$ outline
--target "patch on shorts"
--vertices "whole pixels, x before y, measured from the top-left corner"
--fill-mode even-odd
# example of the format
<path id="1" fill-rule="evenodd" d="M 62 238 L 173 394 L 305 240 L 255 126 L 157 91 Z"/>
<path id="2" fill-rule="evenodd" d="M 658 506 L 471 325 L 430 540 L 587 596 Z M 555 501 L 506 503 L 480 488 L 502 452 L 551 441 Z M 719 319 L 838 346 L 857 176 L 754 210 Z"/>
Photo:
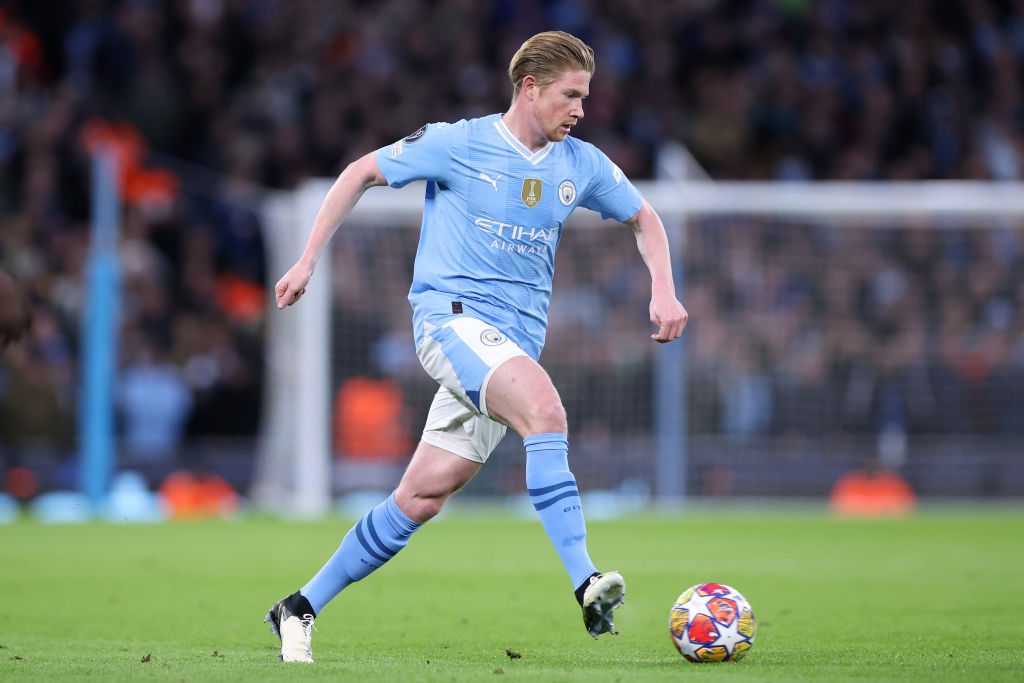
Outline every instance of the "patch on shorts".
<path id="1" fill-rule="evenodd" d="M 487 346 L 497 346 L 507 342 L 507 337 L 494 328 L 489 328 L 482 331 L 480 335 L 480 339 L 481 343 Z"/>

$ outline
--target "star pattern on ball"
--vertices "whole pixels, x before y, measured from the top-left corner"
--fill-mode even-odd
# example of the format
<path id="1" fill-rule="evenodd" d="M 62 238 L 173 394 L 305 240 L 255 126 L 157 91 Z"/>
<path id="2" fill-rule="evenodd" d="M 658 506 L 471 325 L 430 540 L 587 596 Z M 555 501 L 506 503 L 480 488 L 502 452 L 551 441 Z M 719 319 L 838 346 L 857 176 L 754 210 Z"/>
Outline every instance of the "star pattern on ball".
<path id="1" fill-rule="evenodd" d="M 697 614 L 704 614 L 713 621 L 720 637 L 712 644 L 725 646 L 730 655 L 734 650 L 735 645 L 748 639 L 737 631 L 738 617 L 744 606 L 742 601 L 738 600 L 736 595 L 731 592 L 724 595 L 715 594 L 703 596 L 699 590 L 694 592 L 687 604 L 690 614 L 691 622 Z M 725 625 L 716 620 L 716 618 L 708 604 L 723 597 L 732 600 L 736 605 L 736 615 L 729 625 Z"/>
<path id="2" fill-rule="evenodd" d="M 714 595 L 703 596 L 699 592 L 695 592 L 688 603 L 691 610 L 691 620 L 693 614 L 699 613 L 704 614 L 713 619 L 713 615 L 708 607 L 708 602 L 720 596 Z"/>

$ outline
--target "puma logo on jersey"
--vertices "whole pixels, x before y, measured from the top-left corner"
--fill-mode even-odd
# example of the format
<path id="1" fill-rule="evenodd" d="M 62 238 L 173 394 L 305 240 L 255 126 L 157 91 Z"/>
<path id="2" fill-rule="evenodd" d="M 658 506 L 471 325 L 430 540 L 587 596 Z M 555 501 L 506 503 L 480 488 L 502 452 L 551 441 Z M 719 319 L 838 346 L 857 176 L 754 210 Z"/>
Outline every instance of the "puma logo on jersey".
<path id="1" fill-rule="evenodd" d="M 493 179 L 484 172 L 479 173 L 479 178 L 491 184 L 496 192 L 498 191 L 497 185 L 497 181 L 503 176 L 499 175 Z"/>

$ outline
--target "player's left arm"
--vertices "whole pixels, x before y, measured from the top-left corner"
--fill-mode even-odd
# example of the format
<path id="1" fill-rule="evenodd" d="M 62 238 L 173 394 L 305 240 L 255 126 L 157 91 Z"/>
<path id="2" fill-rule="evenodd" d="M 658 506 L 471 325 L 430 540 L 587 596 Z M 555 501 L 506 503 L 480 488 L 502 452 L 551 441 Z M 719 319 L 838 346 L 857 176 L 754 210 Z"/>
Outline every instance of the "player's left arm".
<path id="1" fill-rule="evenodd" d="M 625 222 L 634 231 L 639 251 L 650 272 L 652 280 L 652 296 L 650 304 L 650 321 L 659 328 L 657 333 L 651 335 L 652 339 L 660 343 L 666 343 L 678 338 L 682 333 L 688 319 L 688 314 L 676 297 L 667 236 L 664 226 L 659 216 L 645 199 L 640 210 Z"/>

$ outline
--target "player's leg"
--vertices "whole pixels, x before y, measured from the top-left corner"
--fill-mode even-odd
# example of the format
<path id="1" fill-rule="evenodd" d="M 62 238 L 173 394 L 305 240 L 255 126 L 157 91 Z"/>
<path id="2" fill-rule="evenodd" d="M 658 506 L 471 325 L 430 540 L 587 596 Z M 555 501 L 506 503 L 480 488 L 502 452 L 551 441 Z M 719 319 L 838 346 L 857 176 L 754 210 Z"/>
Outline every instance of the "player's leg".
<path id="1" fill-rule="evenodd" d="M 473 436 L 473 448 L 460 453 L 454 446 L 449 450 L 471 458 L 473 450 L 480 458 L 486 458 L 504 434 L 504 425 L 512 426 L 523 436 L 527 451 L 527 485 L 544 526 L 569 574 L 584 612 L 584 620 L 591 635 L 614 630 L 610 612 L 622 602 L 624 583 L 618 573 L 598 574 L 587 553 L 585 525 L 578 492 L 567 462 L 567 431 L 565 413 L 557 393 L 546 373 L 507 336 L 489 323 L 470 316 L 459 316 L 446 320 L 443 325 L 425 327 L 425 337 L 417 352 L 424 367 L 460 404 L 474 412 L 463 424 L 465 433 Z"/>
<path id="2" fill-rule="evenodd" d="M 447 500 L 473 478 L 483 465 L 479 462 L 465 458 L 423 440 L 419 445 L 416 452 L 394 494 L 398 505 L 415 523 L 422 524 L 438 514 Z"/>
<path id="3" fill-rule="evenodd" d="M 438 513 L 446 500 L 473 477 L 480 468 L 480 464 L 455 455 L 425 441 L 421 441 L 395 492 L 370 511 L 351 528 L 335 553 L 324 566 L 299 592 L 308 599 L 315 614 L 319 614 L 325 605 L 350 584 L 364 578 L 382 566 L 404 548 L 412 534 L 423 524 Z"/>
<path id="4" fill-rule="evenodd" d="M 495 370 L 487 386 L 485 407 L 489 415 L 511 427 L 525 439 L 538 434 L 567 432 L 566 414 L 560 398 L 547 372 L 533 359 L 524 355 L 510 359 Z"/>
<path id="5" fill-rule="evenodd" d="M 549 377 L 540 365 L 526 355 L 508 359 L 494 371 L 486 387 L 484 407 L 490 416 L 514 429 L 523 437 L 527 454 L 526 481 L 528 492 L 545 529 L 570 577 L 577 598 L 584 610 L 584 620 L 589 633 L 595 637 L 605 632 L 615 633 L 611 613 L 624 599 L 625 583 L 617 572 L 599 574 L 590 558 L 586 543 L 586 528 L 579 491 L 568 464 L 568 441 L 566 415 L 559 396 Z"/>
<path id="6" fill-rule="evenodd" d="M 388 561 L 402 549 L 419 526 L 437 514 L 447 499 L 473 477 L 504 433 L 504 427 L 496 423 L 476 425 L 478 421 L 487 419 L 477 415 L 447 389 L 442 386 L 432 403 L 423 437 L 395 492 L 363 517 L 349 530 L 338 549 L 316 575 L 298 591 L 275 604 L 266 617 L 281 640 L 281 660 L 291 662 L 312 662 L 311 640 L 313 621 L 327 603 L 349 585 L 364 578 Z"/>

